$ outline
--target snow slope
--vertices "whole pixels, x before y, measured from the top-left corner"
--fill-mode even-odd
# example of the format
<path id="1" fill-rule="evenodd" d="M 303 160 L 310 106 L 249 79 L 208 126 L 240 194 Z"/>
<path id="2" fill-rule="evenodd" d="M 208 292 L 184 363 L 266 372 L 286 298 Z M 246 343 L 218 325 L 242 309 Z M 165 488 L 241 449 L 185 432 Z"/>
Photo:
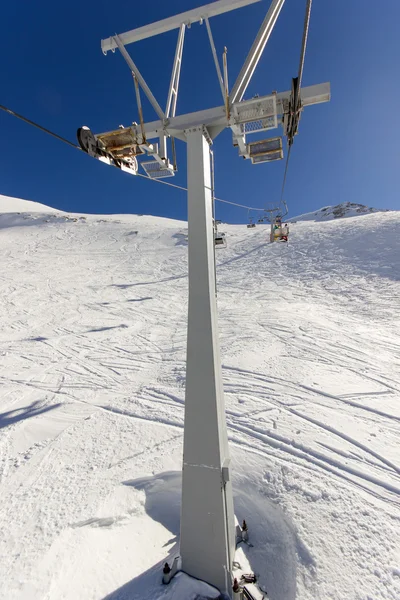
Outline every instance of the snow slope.
<path id="1" fill-rule="evenodd" d="M 303 214 L 288 220 L 291 221 L 306 221 L 310 220 L 315 221 L 324 221 L 347 217 L 351 217 L 379 212 L 389 212 L 386 210 L 373 208 L 357 203 L 346 202 L 333 206 L 327 206 L 313 212 Z"/>
<path id="2" fill-rule="evenodd" d="M 200 590 L 182 591 L 180 577 L 167 588 L 160 585 L 162 563 L 177 554 L 184 392 L 187 297 L 187 227 L 183 222 L 144 216 L 78 216 L 20 204 L 16 214 L 0 215 L 0 296 L 0 597 L 9 600 L 146 600 L 162 598 L 192 600 Z M 249 560 L 271 600 L 375 600 L 400 598 L 400 406 L 400 213 L 388 212 L 318 223 L 309 221 L 292 224 L 290 245 L 268 244 L 268 227 L 225 226 L 229 248 L 217 252 L 221 350 L 233 468 L 236 515 L 248 522 L 253 547 L 238 550 L 239 562 Z"/>
<path id="3" fill-rule="evenodd" d="M 19 212 L 28 213 L 36 213 L 34 212 L 56 214 L 54 213 L 64 214 L 63 211 L 60 211 L 39 203 L 6 196 L 0 194 L 0 215 L 4 213 L 21 213 Z"/>

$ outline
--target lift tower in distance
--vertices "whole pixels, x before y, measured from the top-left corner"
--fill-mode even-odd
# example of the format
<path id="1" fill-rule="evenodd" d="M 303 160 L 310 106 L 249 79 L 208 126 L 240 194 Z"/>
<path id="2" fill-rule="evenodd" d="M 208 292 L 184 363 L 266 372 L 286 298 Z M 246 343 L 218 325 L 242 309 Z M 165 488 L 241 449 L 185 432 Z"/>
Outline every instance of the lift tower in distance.
<path id="1" fill-rule="evenodd" d="M 259 164 L 283 158 L 282 137 L 276 137 L 250 142 L 245 139 L 248 135 L 276 128 L 281 124 L 288 138 L 296 133 L 301 110 L 308 106 L 328 101 L 330 97 L 329 82 L 300 89 L 293 84 L 291 90 L 243 101 L 244 95 L 281 10 L 285 0 L 272 0 L 258 33 L 233 87 L 229 91 L 225 51 L 222 70 L 217 56 L 210 25 L 212 17 L 252 4 L 261 0 L 218 0 L 209 4 L 127 32 L 102 40 L 101 45 L 104 54 L 118 49 L 128 65 L 134 80 L 140 123 L 95 135 L 86 127 L 77 131 L 81 147 L 92 156 L 135 175 L 140 164 L 150 178 L 174 177 L 176 168 L 174 145 L 176 138 L 187 143 L 188 224 L 189 236 L 189 294 L 182 497 L 180 540 L 181 569 L 189 575 L 205 581 L 232 598 L 232 571 L 235 549 L 235 530 L 232 487 L 219 346 L 214 264 L 214 240 L 210 148 L 216 136 L 226 128 L 230 128 L 240 156 Z M 176 110 L 185 31 L 196 23 L 205 26 L 222 95 L 222 104 L 218 107 L 176 116 Z M 127 45 L 175 29 L 179 31 L 165 111 L 159 104 L 127 50 Z M 146 95 L 157 116 L 154 122 L 144 122 L 139 91 Z M 146 155 L 151 159 L 140 163 L 137 158 Z M 172 150 L 172 163 L 168 157 L 168 144 Z"/>

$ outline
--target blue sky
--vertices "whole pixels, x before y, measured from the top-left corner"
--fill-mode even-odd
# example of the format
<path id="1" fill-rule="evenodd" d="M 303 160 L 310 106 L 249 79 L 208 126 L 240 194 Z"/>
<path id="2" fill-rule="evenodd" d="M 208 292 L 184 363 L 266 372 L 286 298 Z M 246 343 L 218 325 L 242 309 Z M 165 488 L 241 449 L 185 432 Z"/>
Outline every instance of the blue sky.
<path id="1" fill-rule="evenodd" d="M 343 201 L 358 202 L 376 207 L 400 209 L 398 136 L 400 121 L 397 99 L 400 95 L 399 61 L 400 57 L 399 33 L 400 3 L 396 0 L 383 0 L 379 4 L 371 0 L 314 0 L 303 80 L 303 86 L 331 81 L 332 102 L 305 109 L 292 151 L 285 196 L 291 216 Z M 138 120 L 131 74 L 120 53 L 102 55 L 99 40 L 201 5 L 200 0 L 176 0 L 172 2 L 123 0 L 114 4 L 106 0 L 71 0 L 67 3 L 21 1 L 3 5 L 0 62 L 1 91 L 0 103 L 74 141 L 77 127 L 86 124 L 96 133 Z M 124 174 L 90 158 L 2 112 L 0 116 L 1 148 L 0 190 L 2 194 L 34 200 L 71 212 L 152 214 L 186 219 L 186 193 Z M 279 199 L 285 161 L 254 166 L 240 158 L 232 145 L 230 132 L 226 130 L 215 140 L 216 194 L 222 198 L 260 208 Z M 297 72 L 304 14 L 305 0 L 287 0 L 245 97 L 287 90 Z M 177 114 L 221 105 L 220 93 L 205 28 L 196 23 L 186 34 Z M 229 80 L 232 85 L 271 2 L 263 1 L 210 20 L 219 57 L 228 48 Z M 161 105 L 165 107 L 177 30 L 127 47 Z M 217 205 L 217 217 L 228 222 L 246 222 L 247 212 L 227 205 Z M 186 185 L 186 144 L 177 142 L 179 175 L 167 181 Z M 145 121 L 156 119 L 151 107 L 144 102 Z"/>

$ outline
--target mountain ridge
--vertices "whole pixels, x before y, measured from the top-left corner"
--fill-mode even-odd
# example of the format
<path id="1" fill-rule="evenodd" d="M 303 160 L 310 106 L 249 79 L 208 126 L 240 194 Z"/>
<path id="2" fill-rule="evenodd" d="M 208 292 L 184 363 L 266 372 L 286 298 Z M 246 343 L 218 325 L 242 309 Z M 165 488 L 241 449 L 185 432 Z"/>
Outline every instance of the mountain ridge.
<path id="1" fill-rule="evenodd" d="M 329 205 L 308 213 L 303 213 L 285 220 L 292 223 L 299 221 L 328 221 L 341 218 L 345 218 L 383 212 L 397 212 L 390 209 L 379 209 L 371 207 L 358 203 L 346 202 L 335 205 Z M 135 213 L 127 213 L 126 215 L 117 213 L 102 215 L 94 213 L 86 213 L 66 211 L 48 206 L 35 201 L 28 200 L 11 197 L 0 194 L 0 214 L 12 213 L 16 214 L 21 213 L 53 213 L 54 216 L 58 215 L 91 216 L 97 217 L 102 216 L 112 217 L 131 216 L 141 216 L 152 217 L 152 215 L 135 215 Z M 159 217 L 161 218 L 176 222 L 181 221 L 178 219 L 171 219 L 168 217 Z"/>
<path id="2" fill-rule="evenodd" d="M 307 221 L 327 221 L 341 218 L 345 218 L 381 212 L 393 212 L 389 209 L 379 209 L 367 206 L 359 203 L 348 202 L 344 202 L 336 205 L 329 205 L 312 212 L 300 214 L 287 220 L 288 222 Z"/>

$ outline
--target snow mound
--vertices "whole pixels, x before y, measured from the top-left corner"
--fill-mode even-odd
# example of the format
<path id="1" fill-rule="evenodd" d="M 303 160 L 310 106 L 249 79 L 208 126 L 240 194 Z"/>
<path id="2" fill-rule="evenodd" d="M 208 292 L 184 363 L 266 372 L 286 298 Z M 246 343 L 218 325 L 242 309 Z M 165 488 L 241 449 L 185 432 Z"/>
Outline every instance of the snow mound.
<path id="1" fill-rule="evenodd" d="M 100 223 L 129 224 L 140 223 L 142 227 L 151 229 L 155 228 L 159 229 L 160 225 L 165 228 L 173 228 L 175 231 L 175 237 L 180 240 L 180 244 L 187 245 L 187 227 L 184 232 L 179 230 L 183 223 L 179 220 L 140 214 L 108 214 L 104 215 L 100 214 L 91 214 L 67 212 L 36 202 L 0 195 L 0 229 L 11 228 L 9 227 L 45 226 L 49 223 L 55 225 L 70 222 L 84 222 L 102 224 Z M 127 233 L 126 235 L 137 235 L 138 231 L 134 230 Z"/>
<path id="2" fill-rule="evenodd" d="M 5 213 L 54 213 L 55 211 L 59 213 L 63 213 L 63 212 L 37 202 L 11 197 L 5 196 L 0 194 L 0 214 Z"/>
<path id="3" fill-rule="evenodd" d="M 288 221 L 326 221 L 346 217 L 350 217 L 380 212 L 388 212 L 387 210 L 368 207 L 361 204 L 349 202 L 345 202 L 334 206 L 326 206 L 314 212 L 306 213 L 290 219 Z"/>

